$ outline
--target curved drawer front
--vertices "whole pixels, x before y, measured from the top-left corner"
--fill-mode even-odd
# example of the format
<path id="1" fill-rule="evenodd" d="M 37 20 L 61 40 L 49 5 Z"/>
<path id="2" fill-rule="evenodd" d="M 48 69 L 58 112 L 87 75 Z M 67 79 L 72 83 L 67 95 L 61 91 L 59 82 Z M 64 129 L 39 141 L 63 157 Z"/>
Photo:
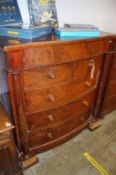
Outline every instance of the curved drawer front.
<path id="1" fill-rule="evenodd" d="M 31 132 L 29 139 L 29 147 L 34 149 L 34 147 L 39 147 L 41 145 L 48 143 L 52 141 L 56 141 L 54 140 L 57 139 L 68 134 L 74 130 L 78 128 L 85 122 L 87 122 L 87 121 L 89 117 L 89 109 L 85 111 L 83 111 L 83 113 L 76 115 L 71 118 L 70 118 L 65 121 L 58 124 L 53 125 L 47 128 L 39 129 L 37 130 L 39 131 Z"/>
<path id="2" fill-rule="evenodd" d="M 75 41 L 55 43 L 49 43 L 49 45 L 45 45 L 40 46 L 40 45 L 33 47 L 31 47 L 25 50 L 25 57 L 23 57 L 23 59 L 24 67 L 28 67 L 32 66 L 43 65 L 54 64 L 61 63 L 78 60 L 82 60 L 89 57 L 93 57 L 104 53 L 107 49 L 107 39 L 102 39 L 98 40 L 92 40 L 89 42 L 83 42 Z"/>
<path id="3" fill-rule="evenodd" d="M 93 57 L 99 55 L 100 55 L 106 52 L 108 47 L 108 39 L 106 38 L 95 38 L 91 39 L 83 41 L 82 40 L 78 41 L 66 41 L 42 43 L 33 43 L 29 46 L 28 44 L 27 47 L 23 46 L 23 45 L 18 48 L 13 49 L 9 49 L 10 51 L 8 52 L 7 50 L 7 57 L 8 55 L 7 63 L 7 67 L 9 71 L 11 70 L 15 70 L 21 68 L 27 68 L 35 66 L 57 64 L 69 62 L 71 61 L 82 60 L 86 58 Z"/>
<path id="4" fill-rule="evenodd" d="M 93 91 L 85 95 L 78 100 L 63 106 L 52 110 L 43 111 L 43 112 L 36 113 L 29 115 L 26 116 L 27 123 L 30 131 L 38 130 L 38 128 L 43 127 L 47 127 L 56 123 L 61 123 L 59 122 L 64 121 L 73 116 L 79 114 L 83 111 L 84 111 L 89 108 L 91 108 L 92 105 L 94 101 L 95 97 L 96 90 Z M 83 118 L 82 119 L 83 121 Z"/>
<path id="5" fill-rule="evenodd" d="M 56 84 L 62 83 L 68 81 L 72 81 L 70 80 L 75 79 L 79 81 L 85 81 L 91 78 L 92 69 L 94 68 L 93 76 L 96 77 L 100 69 L 102 61 L 103 56 L 98 56 L 98 57 L 87 59 L 82 61 L 78 61 L 70 63 L 68 63 L 52 66 L 38 67 L 40 68 L 31 69 L 24 71 L 23 70 L 22 76 L 24 88 L 25 91 L 32 90 L 40 89 L 40 88 L 52 86 Z"/>
<path id="6" fill-rule="evenodd" d="M 50 86 L 54 84 L 61 83 L 66 81 L 70 81 L 72 78 L 72 76 L 73 64 L 71 63 L 67 64 L 63 64 L 59 65 L 51 66 L 42 67 L 38 68 L 25 71 L 24 71 L 22 75 L 24 83 L 24 89 L 27 90 L 33 90 L 44 87 Z"/>
<path id="7" fill-rule="evenodd" d="M 84 82 L 78 83 L 78 81 L 73 81 L 68 83 L 62 84 L 58 86 L 54 86 L 49 88 L 42 89 L 35 91 L 25 92 L 25 109 L 27 113 L 37 112 L 54 108 L 68 103 L 75 100 L 81 96 L 85 93 L 96 87 L 96 80 L 92 79 L 94 80 L 91 80 L 89 86 L 87 83 L 89 82 Z"/>

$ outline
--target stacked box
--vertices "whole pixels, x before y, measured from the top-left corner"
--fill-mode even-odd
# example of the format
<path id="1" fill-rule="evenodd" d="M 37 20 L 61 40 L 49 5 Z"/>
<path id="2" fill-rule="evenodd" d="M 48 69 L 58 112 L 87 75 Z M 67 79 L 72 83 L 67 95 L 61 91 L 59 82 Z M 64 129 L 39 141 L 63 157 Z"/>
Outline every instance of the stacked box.
<path id="1" fill-rule="evenodd" d="M 75 25 L 77 24 L 73 25 L 65 24 L 63 28 L 55 28 L 54 31 L 55 34 L 59 36 L 58 37 L 62 40 L 72 40 L 77 39 L 90 38 L 100 36 L 100 32 L 98 28 L 99 27 L 97 27 L 90 25 L 78 25 L 80 24 Z"/>
<path id="2" fill-rule="evenodd" d="M 54 39 L 51 34 L 49 34 L 41 37 L 31 38 L 33 39 L 25 38 L 16 38 L 10 37 L 0 36 L 0 46 L 15 45 L 23 44 L 33 42 L 37 42 L 48 41 L 52 40 L 52 37 L 54 41 Z"/>
<path id="3" fill-rule="evenodd" d="M 58 27 L 57 11 L 56 8 L 55 0 L 28 0 L 29 9 L 30 15 L 30 22 L 33 26 L 33 24 L 35 25 L 44 26 L 48 25 L 46 26 Z"/>
<path id="4" fill-rule="evenodd" d="M 0 0 L 0 26 L 2 25 L 6 26 L 4 25 L 9 25 L 9 24 L 11 25 L 23 23 L 22 22 L 21 16 L 18 5 L 16 0 Z"/>
<path id="5" fill-rule="evenodd" d="M 18 5 L 16 0 L 4 0 L 2 1 L 0 0 L 0 8 L 1 10 L 4 6 L 4 9 L 9 9 L 8 13 L 7 11 L 7 16 L 5 16 L 6 11 L 1 11 L 2 17 L 3 15 L 3 21 L 0 17 L 0 25 L 1 23 L 0 32 L 0 44 L 1 46 L 15 44 L 19 44 L 28 42 L 39 41 L 39 40 L 42 41 L 44 36 L 48 35 L 52 33 L 52 28 L 53 26 L 57 26 L 57 15 L 55 5 L 55 0 L 28 0 L 30 16 L 30 21 L 31 25 L 25 26 L 23 24 Z M 12 16 L 14 17 L 11 23 L 11 18 Z M 12 10 L 15 9 L 16 9 L 16 11 Z M 9 16 L 10 13 L 10 18 Z M 40 40 L 39 38 L 40 36 Z"/>

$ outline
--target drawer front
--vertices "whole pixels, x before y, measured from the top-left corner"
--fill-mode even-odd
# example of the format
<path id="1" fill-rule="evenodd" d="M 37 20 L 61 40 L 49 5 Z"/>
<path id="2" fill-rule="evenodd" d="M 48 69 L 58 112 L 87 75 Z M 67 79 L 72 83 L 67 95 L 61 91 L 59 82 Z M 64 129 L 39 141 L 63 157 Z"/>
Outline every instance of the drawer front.
<path id="1" fill-rule="evenodd" d="M 54 84 L 61 83 L 66 81 L 70 81 L 72 78 L 73 63 L 68 63 L 70 64 L 64 64 L 53 66 L 41 67 L 37 69 L 33 69 L 29 71 L 24 71 L 22 75 L 23 77 L 24 85 L 24 89 L 27 90 L 34 90 L 40 88 L 49 86 Z"/>
<path id="2" fill-rule="evenodd" d="M 87 79 L 91 79 L 92 68 L 93 69 L 94 67 L 94 74 L 92 75 L 96 76 L 98 73 L 100 69 L 102 61 L 102 56 L 97 56 L 99 57 L 84 60 L 82 61 L 78 61 L 70 63 L 62 64 L 59 65 L 42 67 L 34 69 L 31 69 L 23 72 L 22 76 L 24 88 L 25 91 L 32 90 L 41 89 L 39 88 L 48 87 L 57 84 L 62 83 L 66 81 L 70 81 L 73 79 L 75 79 L 79 81 L 86 81 Z"/>
<path id="3" fill-rule="evenodd" d="M 85 81 L 89 80 L 93 78 L 93 79 L 97 79 L 99 77 L 97 77 L 101 69 L 102 64 L 103 56 L 99 56 L 95 57 L 81 61 L 79 61 L 75 62 L 75 63 L 73 71 L 73 79 L 78 79 L 76 80 L 83 81 L 81 80 Z"/>
<path id="4" fill-rule="evenodd" d="M 116 79 L 116 64 L 113 64 L 111 72 L 110 79 L 111 81 L 115 81 Z"/>
<path id="5" fill-rule="evenodd" d="M 93 57 L 104 53 L 107 49 L 107 39 L 98 39 L 100 40 L 95 39 L 97 40 L 92 40 L 89 42 L 75 41 L 52 43 L 54 42 L 47 44 L 39 44 L 35 46 L 34 45 L 29 48 L 25 49 L 25 57 L 23 54 L 23 67 L 28 67 L 40 65 L 57 64 L 78 60 L 82 60 L 86 58 Z M 12 57 L 12 52 L 11 55 L 10 57 Z"/>
<path id="6" fill-rule="evenodd" d="M 27 123 L 30 131 L 32 132 L 40 127 L 47 127 L 56 123 L 61 123 L 59 122 L 64 121 L 73 116 L 77 114 L 79 114 L 86 110 L 86 109 L 91 108 L 91 107 L 93 103 L 95 98 L 96 90 L 95 90 L 91 92 L 82 97 L 78 100 L 63 106 L 52 110 L 48 110 L 43 112 L 36 113 L 29 115 L 26 116 Z"/>
<path id="7" fill-rule="evenodd" d="M 37 147 L 41 145 L 45 144 L 54 140 L 61 137 L 66 135 L 67 134 L 68 134 L 77 128 L 81 126 L 84 122 L 88 120 L 89 116 L 89 109 L 87 110 L 82 113 L 78 115 L 76 115 L 59 124 L 53 125 L 52 126 L 45 129 L 43 128 L 37 130 L 39 131 L 36 131 L 30 134 L 29 141 L 29 147 L 32 148 Z"/>
<path id="8" fill-rule="evenodd" d="M 9 71 L 12 70 L 16 70 L 22 68 L 27 68 L 35 66 L 57 64 L 64 63 L 77 60 L 82 60 L 86 58 L 93 57 L 95 56 L 104 54 L 107 51 L 108 47 L 108 38 L 103 38 L 98 37 L 100 38 L 93 38 L 86 40 L 68 41 L 44 42 L 32 43 L 28 45 L 24 45 L 16 47 L 13 49 L 14 45 L 12 48 L 5 48 L 6 53 L 7 57 L 7 68 Z"/>
<path id="9" fill-rule="evenodd" d="M 93 80 L 86 82 L 84 82 L 78 83 L 78 81 L 74 81 L 67 83 L 62 84 L 58 86 L 54 86 L 50 88 L 41 89 L 36 91 L 33 91 L 25 92 L 25 111 L 28 113 L 37 112 L 46 110 L 61 106 L 75 100 L 81 96 L 85 93 L 96 87 L 96 81 L 94 78 Z"/>
<path id="10" fill-rule="evenodd" d="M 108 98 L 116 94 L 116 81 L 111 82 L 109 83 L 106 95 L 106 98 Z"/>

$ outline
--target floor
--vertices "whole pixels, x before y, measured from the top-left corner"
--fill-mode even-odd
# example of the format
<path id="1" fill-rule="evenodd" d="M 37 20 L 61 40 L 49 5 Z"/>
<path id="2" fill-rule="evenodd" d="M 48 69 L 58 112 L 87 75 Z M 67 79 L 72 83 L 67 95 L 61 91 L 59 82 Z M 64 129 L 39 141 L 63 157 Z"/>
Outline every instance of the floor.
<path id="1" fill-rule="evenodd" d="M 37 164 L 23 173 L 26 175 L 101 175 L 99 174 L 106 175 L 116 175 L 116 111 L 114 111 L 114 112 L 106 116 L 104 120 L 102 122 L 102 127 L 99 128 L 93 132 L 92 132 L 87 129 L 83 131 L 78 135 L 72 139 L 65 143 L 53 149 L 43 153 L 39 154 L 40 163 Z M 101 168 L 97 169 L 93 164 L 88 161 L 84 155 L 85 152 L 88 152 L 99 164 L 105 171 L 106 172 L 101 172 Z"/>

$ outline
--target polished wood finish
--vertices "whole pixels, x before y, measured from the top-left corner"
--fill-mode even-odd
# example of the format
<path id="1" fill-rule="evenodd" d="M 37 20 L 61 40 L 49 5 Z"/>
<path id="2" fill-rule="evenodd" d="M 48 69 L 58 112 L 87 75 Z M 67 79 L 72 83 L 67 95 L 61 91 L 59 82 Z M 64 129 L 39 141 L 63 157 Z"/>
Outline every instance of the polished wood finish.
<path id="1" fill-rule="evenodd" d="M 40 152 L 44 151 L 61 143 L 62 143 L 76 134 L 84 128 L 93 120 L 97 117 L 101 109 L 101 103 L 103 102 L 104 90 L 106 85 L 108 72 L 113 58 L 112 53 L 112 49 L 114 46 L 111 41 L 112 35 L 104 34 L 97 38 L 74 41 L 52 41 L 32 43 L 16 46 L 5 47 L 7 66 L 10 94 L 14 117 L 16 127 L 16 131 L 18 146 L 23 155 L 23 157 L 28 158 Z M 111 74 L 111 79 L 115 79 L 114 73 Z M 115 93 L 113 88 L 109 87 L 110 91 Z M 114 71 L 115 73 L 115 66 Z"/>
<path id="2" fill-rule="evenodd" d="M 110 42 L 109 48 L 107 54 L 106 53 L 107 57 L 107 69 L 105 79 L 106 83 L 104 85 L 102 89 L 104 89 L 104 92 L 102 96 L 102 103 L 99 110 L 98 114 L 95 116 L 99 117 L 103 117 L 110 112 L 111 112 L 116 109 L 116 36 L 112 36 L 109 42 Z M 103 77 L 101 82 L 103 82 L 104 77 Z"/>
<path id="3" fill-rule="evenodd" d="M 3 175 L 1 174 L 10 175 L 21 175 L 22 173 L 21 168 L 19 162 L 18 155 L 14 141 L 13 142 L 12 130 L 14 127 L 10 122 L 4 110 L 2 105 L 0 103 L 0 174 Z"/>

